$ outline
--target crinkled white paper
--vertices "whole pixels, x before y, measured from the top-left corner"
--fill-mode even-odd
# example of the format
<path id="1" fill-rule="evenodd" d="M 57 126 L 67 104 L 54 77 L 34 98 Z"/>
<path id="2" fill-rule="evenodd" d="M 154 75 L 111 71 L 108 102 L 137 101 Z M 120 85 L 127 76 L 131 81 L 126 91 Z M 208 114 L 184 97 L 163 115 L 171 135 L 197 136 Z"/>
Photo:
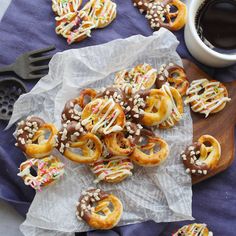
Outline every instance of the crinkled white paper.
<path id="1" fill-rule="evenodd" d="M 60 128 L 60 115 L 66 101 L 78 95 L 79 91 L 86 87 L 99 88 L 113 83 L 114 75 L 117 71 L 135 66 L 139 63 L 149 63 L 155 68 L 159 68 L 161 64 L 172 62 L 182 65 L 181 59 L 176 52 L 178 42 L 175 36 L 167 30 L 162 29 L 148 37 L 138 35 L 125 39 L 120 39 L 101 45 L 79 49 L 69 50 L 55 55 L 51 61 L 49 74 L 39 81 L 30 93 L 21 96 L 15 105 L 11 124 L 20 118 L 33 114 L 42 117 L 47 121 L 53 122 Z M 180 152 L 192 141 L 192 123 L 189 108 L 185 107 L 184 117 L 180 124 L 170 130 L 157 130 L 156 134 L 165 139 L 169 145 L 170 153 L 165 163 L 158 167 L 147 168 L 135 166 L 132 177 L 118 184 L 98 183 L 99 187 L 118 196 L 123 203 L 124 211 L 119 225 L 126 225 L 151 219 L 157 222 L 166 222 L 191 219 L 191 208 L 192 194 L 190 177 L 185 173 L 184 168 L 179 156 Z M 94 177 L 87 165 L 76 164 L 60 156 L 66 166 L 66 174 L 61 180 L 52 186 L 48 187 L 37 193 L 27 215 L 27 219 L 20 228 L 26 236 L 41 235 L 61 235 L 65 232 L 79 232 L 91 229 L 85 223 L 76 219 L 75 212 L 75 205 L 82 191 L 93 184 Z"/>

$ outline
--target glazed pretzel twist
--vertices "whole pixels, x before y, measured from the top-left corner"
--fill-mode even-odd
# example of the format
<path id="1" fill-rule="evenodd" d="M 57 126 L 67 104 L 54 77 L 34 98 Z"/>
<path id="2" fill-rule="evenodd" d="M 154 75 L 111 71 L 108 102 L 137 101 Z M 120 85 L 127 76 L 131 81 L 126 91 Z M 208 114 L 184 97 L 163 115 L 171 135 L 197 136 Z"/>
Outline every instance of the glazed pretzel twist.
<path id="1" fill-rule="evenodd" d="M 206 118 L 210 113 L 216 113 L 220 111 L 225 107 L 226 103 L 230 101 L 232 99 L 228 98 L 228 93 L 226 87 L 221 83 L 217 81 L 213 80 L 210 81 L 206 79 L 201 79 L 197 80 L 193 80 L 189 88 L 186 93 L 187 95 L 187 99 L 186 97 L 185 104 L 186 104 L 190 103 L 191 107 L 191 108 L 194 112 L 198 112 L 204 114 Z"/>
<path id="2" fill-rule="evenodd" d="M 114 132 L 122 131 L 124 127 L 125 123 L 125 115 L 122 108 L 119 104 L 115 103 L 113 99 L 112 98 L 106 99 L 96 98 L 98 99 L 95 99 L 85 106 L 82 113 L 82 125 L 84 125 L 88 131 L 92 132 L 93 133 L 98 133 L 107 135 L 108 134 Z"/>
<path id="3" fill-rule="evenodd" d="M 45 123 L 41 118 L 37 117 L 33 117 L 29 116 L 31 117 L 27 117 L 25 121 L 21 121 L 18 125 L 18 127 L 16 133 L 16 138 L 17 142 L 16 145 L 30 158 L 42 158 L 46 156 L 50 155 L 55 145 L 55 138 L 58 132 L 56 128 L 53 124 Z M 46 136 L 48 133 L 50 137 L 46 138 Z"/>
<path id="4" fill-rule="evenodd" d="M 19 169 L 20 171 L 17 175 L 23 178 L 25 184 L 28 185 L 37 190 L 41 190 L 41 187 L 44 187 L 54 182 L 60 178 L 64 173 L 64 164 L 60 162 L 58 158 L 54 156 L 50 156 L 42 159 L 30 159 L 26 161 L 21 164 Z M 36 171 L 37 175 L 33 176 L 30 171 L 32 168 L 36 168 Z"/>
<path id="5" fill-rule="evenodd" d="M 97 182 L 103 181 L 111 183 L 117 183 L 122 181 L 133 174 L 131 171 L 133 169 L 133 165 L 129 158 L 125 156 L 111 156 L 113 157 L 106 158 L 102 158 L 97 161 L 91 165 L 91 169 L 92 171 L 97 177 L 94 183 L 99 183 Z"/>
<path id="6" fill-rule="evenodd" d="M 159 128 L 168 128 L 172 127 L 178 123 L 182 117 L 184 111 L 183 107 L 183 103 L 182 98 L 178 91 L 174 88 L 167 85 L 163 85 L 162 88 L 163 91 L 170 97 L 172 104 L 172 111 L 169 117 L 159 125 Z"/>
<path id="7" fill-rule="evenodd" d="M 104 137 L 104 141 L 106 145 L 107 148 L 112 155 L 119 155 L 126 156 L 132 153 L 133 149 L 133 146 L 131 141 L 129 140 L 131 139 L 126 138 L 124 133 L 122 132 L 114 133 L 112 133 L 107 135 Z"/>
<path id="8" fill-rule="evenodd" d="M 143 145 L 141 144 L 137 145 L 134 150 L 132 154 L 130 155 L 130 159 L 140 166 L 155 166 L 159 165 L 166 160 L 167 157 L 169 153 L 169 148 L 167 143 L 162 139 L 158 137 L 147 137 L 147 143 Z M 160 148 L 157 152 L 156 150 L 159 146 Z"/>
<path id="9" fill-rule="evenodd" d="M 193 175 L 205 175 L 210 171 L 214 170 L 216 167 L 220 159 L 221 155 L 221 147 L 217 140 L 213 137 L 209 135 L 202 135 L 198 140 L 198 142 L 194 143 L 188 147 L 186 149 L 181 155 L 184 164 L 186 168 L 186 173 L 190 173 Z"/>
<path id="10" fill-rule="evenodd" d="M 185 4 L 178 0 L 161 0 L 163 1 L 156 0 L 152 1 L 144 0 L 133 0 L 134 6 L 135 6 L 139 9 L 141 13 L 146 13 L 146 18 L 148 19 L 152 29 L 157 30 L 161 27 L 164 27 L 170 30 L 178 30 L 182 28 L 185 24 L 187 15 L 187 9 Z"/>
<path id="11" fill-rule="evenodd" d="M 122 204 L 118 198 L 112 194 L 108 194 L 104 192 L 99 189 L 89 189 L 89 190 L 82 192 L 82 196 L 77 204 L 77 209 L 76 213 L 78 220 L 82 219 L 88 223 L 92 227 L 96 229 L 109 229 L 114 227 L 119 221 L 123 211 L 123 207 Z"/>
<path id="12" fill-rule="evenodd" d="M 156 81 L 156 86 L 157 88 L 161 88 L 162 86 L 163 85 L 167 83 L 171 86 L 178 90 L 178 91 L 183 97 L 185 95 L 187 90 L 189 86 L 189 83 L 185 72 L 183 68 L 175 64 L 171 63 L 167 64 L 169 65 L 162 65 L 159 70 L 158 73 Z"/>

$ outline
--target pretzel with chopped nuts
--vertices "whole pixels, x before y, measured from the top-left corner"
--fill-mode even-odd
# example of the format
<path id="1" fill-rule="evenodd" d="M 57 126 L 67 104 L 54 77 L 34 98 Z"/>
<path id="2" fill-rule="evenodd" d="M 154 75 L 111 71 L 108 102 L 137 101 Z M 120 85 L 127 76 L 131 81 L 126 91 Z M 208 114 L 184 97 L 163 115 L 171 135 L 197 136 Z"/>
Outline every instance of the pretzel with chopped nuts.
<path id="1" fill-rule="evenodd" d="M 65 124 L 63 126 L 62 130 L 58 132 L 57 143 L 57 149 L 67 158 L 75 162 L 79 163 L 83 163 L 87 164 L 95 162 L 101 156 L 102 152 L 102 144 L 99 138 L 95 135 L 91 133 L 85 133 L 83 128 L 80 122 L 78 122 L 73 121 Z M 78 150 L 78 149 L 82 151 L 82 154 L 81 154 L 75 151 Z"/>
<path id="2" fill-rule="evenodd" d="M 186 172 L 197 176 L 205 175 L 209 172 L 215 169 L 220 159 L 221 155 L 221 147 L 218 141 L 213 137 L 209 135 L 202 135 L 198 140 L 198 141 L 187 147 L 185 151 L 181 153 L 181 157 L 186 168 Z"/>
<path id="3" fill-rule="evenodd" d="M 42 158 L 46 156 L 50 155 L 55 145 L 55 136 L 56 136 L 58 131 L 57 131 L 56 127 L 52 124 L 46 123 L 40 118 L 39 117 L 29 116 L 25 120 L 18 123 L 18 126 L 16 132 L 16 146 L 17 146 L 25 153 L 27 157 L 32 158 Z M 46 138 L 46 136 L 48 133 L 50 137 Z"/>
<path id="4" fill-rule="evenodd" d="M 171 63 L 167 64 L 163 64 L 159 69 L 156 81 L 156 86 L 157 88 L 161 88 L 162 86 L 163 85 L 167 83 L 171 86 L 178 90 L 178 91 L 183 97 L 185 95 L 187 90 L 189 86 L 189 83 L 184 69 L 181 67 L 175 64 Z"/>
<path id="5" fill-rule="evenodd" d="M 143 125 L 150 126 L 154 126 L 158 125 L 164 121 L 170 116 L 172 109 L 172 103 L 170 98 L 165 92 L 160 89 L 152 89 L 150 90 L 142 90 L 134 94 L 129 100 L 129 106 L 125 109 L 129 108 L 130 113 L 131 117 L 139 123 Z"/>
<path id="6" fill-rule="evenodd" d="M 145 0 L 133 0 L 133 4 L 139 9 L 141 13 L 145 13 L 148 20 L 150 24 L 152 29 L 157 30 L 159 30 L 160 27 L 164 27 L 170 30 L 179 30 L 185 25 L 187 16 L 187 10 L 186 5 L 179 0 L 155 0 L 151 1 Z"/>
<path id="7" fill-rule="evenodd" d="M 99 189 L 92 188 L 85 191 L 83 191 L 78 203 L 76 207 L 76 215 L 79 220 L 83 220 L 89 225 L 93 228 L 98 229 L 110 229 L 117 225 L 121 217 L 123 211 L 123 207 L 121 201 L 117 197 L 112 194 L 109 194 Z"/>

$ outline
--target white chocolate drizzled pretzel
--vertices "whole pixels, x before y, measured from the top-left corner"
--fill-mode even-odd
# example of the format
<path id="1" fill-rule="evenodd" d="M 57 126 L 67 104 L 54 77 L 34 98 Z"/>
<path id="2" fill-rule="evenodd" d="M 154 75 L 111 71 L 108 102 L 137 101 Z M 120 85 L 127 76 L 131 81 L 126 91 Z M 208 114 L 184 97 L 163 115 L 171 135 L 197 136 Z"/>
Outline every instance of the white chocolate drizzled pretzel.
<path id="1" fill-rule="evenodd" d="M 186 104 L 190 103 L 191 107 L 191 108 L 194 112 L 198 112 L 206 115 L 204 116 L 206 117 L 212 113 L 216 113 L 220 111 L 225 107 L 226 103 L 230 101 L 231 100 L 228 96 L 228 94 L 227 90 L 223 84 L 217 81 L 213 80 L 210 81 L 206 79 L 201 79 L 197 80 L 193 80 L 191 84 L 186 93 L 187 97 L 184 103 Z"/>
<path id="2" fill-rule="evenodd" d="M 179 229 L 173 236 L 213 236 L 213 233 L 209 231 L 206 224 L 201 224 L 193 223 L 195 224 L 186 225 Z"/>
<path id="3" fill-rule="evenodd" d="M 52 0 L 52 8 L 53 10 L 57 15 L 61 16 L 68 13 L 72 12 L 76 12 L 80 7 L 82 3 L 82 0 Z"/>

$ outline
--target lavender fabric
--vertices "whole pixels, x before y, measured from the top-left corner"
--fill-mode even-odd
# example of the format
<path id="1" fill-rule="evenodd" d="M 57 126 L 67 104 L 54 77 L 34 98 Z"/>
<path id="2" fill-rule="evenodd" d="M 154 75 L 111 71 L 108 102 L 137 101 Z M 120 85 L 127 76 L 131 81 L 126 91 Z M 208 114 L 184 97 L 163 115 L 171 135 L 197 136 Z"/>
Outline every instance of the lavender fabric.
<path id="1" fill-rule="evenodd" d="M 61 51 L 73 48 L 78 48 L 107 42 L 119 38 L 125 38 L 137 34 L 141 34 L 147 36 L 153 34 L 145 18 L 132 5 L 132 0 L 116 0 L 118 8 L 118 12 L 116 20 L 108 27 L 101 30 L 97 30 L 92 33 L 92 37 L 78 44 L 68 45 L 62 37 L 56 35 L 54 30 L 55 28 L 54 15 L 51 9 L 51 1 L 47 0 L 36 0 L 32 1 L 26 0 L 13 0 L 0 24 L 0 66 L 6 65 L 12 63 L 18 55 L 27 51 L 41 48 L 52 44 L 56 45 L 57 51 Z M 216 235 L 222 236 L 227 235 L 235 235 L 236 227 L 235 221 L 236 217 L 236 163 L 234 162 L 232 166 L 224 172 L 216 176 L 193 187 L 193 215 L 196 219 L 196 222 L 206 222 Z M 21 179 L 16 176 L 19 164 L 25 160 L 24 156 L 14 145 L 14 139 L 12 135 L 15 126 L 5 132 L 6 121 L 0 121 L 0 197 L 12 205 L 24 216 L 34 196 L 34 191 L 24 185 Z M 97 236 L 101 235 L 114 236 L 120 235 L 124 236 L 133 235 L 139 236 L 143 235 L 147 236 L 156 235 L 164 236 L 169 235 L 176 231 L 179 227 L 188 222 L 168 223 L 158 224 L 152 221 L 120 227 L 105 232 L 101 231 L 92 231 L 87 233 L 90 236 Z M 192 58 L 185 46 L 183 35 L 183 29 L 175 34 L 180 42 L 178 49 L 178 53 L 184 58 L 190 59 L 202 67 L 205 71 L 216 79 L 222 81 L 229 81 L 234 79 L 236 75 L 236 65 L 222 69 L 209 68 L 199 63 Z M 37 81 L 25 82 L 29 90 Z M 87 235 L 86 233 L 77 235 Z"/>

